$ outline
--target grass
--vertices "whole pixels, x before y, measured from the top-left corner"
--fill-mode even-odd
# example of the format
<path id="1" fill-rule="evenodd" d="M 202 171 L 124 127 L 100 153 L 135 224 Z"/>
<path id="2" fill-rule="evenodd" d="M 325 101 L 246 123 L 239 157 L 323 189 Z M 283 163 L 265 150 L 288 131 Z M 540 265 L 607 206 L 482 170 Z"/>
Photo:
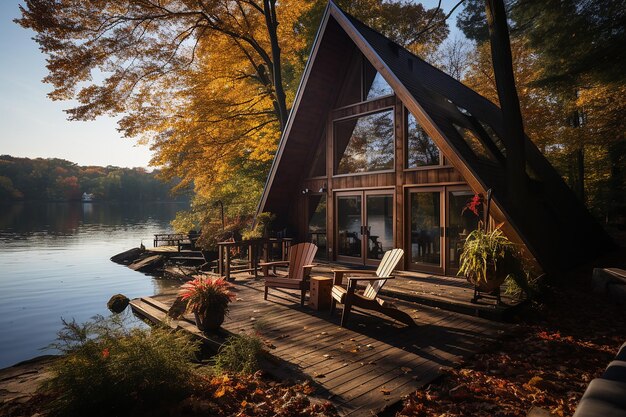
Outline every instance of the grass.
<path id="1" fill-rule="evenodd" d="M 178 416 L 197 417 L 210 415 L 299 416 L 335 417 L 338 413 L 329 402 L 311 402 L 309 397 L 316 390 L 308 383 L 282 383 L 265 379 L 259 370 L 259 359 L 266 354 L 261 340 L 256 337 L 243 335 L 231 337 L 207 367 L 195 359 L 198 346 L 183 332 L 177 332 L 167 328 L 128 328 L 122 319 L 114 316 L 110 318 L 98 317 L 86 323 L 66 322 L 53 346 L 64 353 L 50 368 L 52 377 L 43 384 L 38 394 L 25 401 L 21 399 L 0 403 L 0 415 L 10 417 L 28 415 L 55 416 L 100 416 L 165 417 Z"/>
<path id="2" fill-rule="evenodd" d="M 263 343 L 258 337 L 246 335 L 237 335 L 229 338 L 221 348 L 213 360 L 213 370 L 217 373 L 231 373 L 250 374 L 254 373 L 260 369 L 259 359 L 265 354 Z"/>

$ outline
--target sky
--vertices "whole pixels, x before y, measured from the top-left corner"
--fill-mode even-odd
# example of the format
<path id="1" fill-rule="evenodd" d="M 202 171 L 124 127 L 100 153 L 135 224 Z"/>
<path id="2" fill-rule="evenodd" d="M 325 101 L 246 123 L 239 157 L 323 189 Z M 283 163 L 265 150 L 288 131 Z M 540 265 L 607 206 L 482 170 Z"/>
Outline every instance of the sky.
<path id="1" fill-rule="evenodd" d="M 116 129 L 117 119 L 102 116 L 94 121 L 67 121 L 67 115 L 62 111 L 72 106 L 69 102 L 54 102 L 46 96 L 51 90 L 51 86 L 40 81 L 46 76 L 45 55 L 40 52 L 36 43 L 31 39 L 35 32 L 24 29 L 11 21 L 19 15 L 18 0 L 0 0 L 0 56 L 2 60 L 0 67 L 0 153 L 20 157 L 62 158 L 83 165 L 112 165 L 124 167 L 147 167 L 151 156 L 150 150 L 144 145 L 137 145 L 134 139 L 122 137 Z M 459 35 L 455 16 L 461 8 L 448 20 L 452 36 Z M 442 9 L 447 13 L 458 0 L 442 0 Z M 428 8 L 436 7 L 438 0 L 425 0 L 421 2 Z"/>
<path id="2" fill-rule="evenodd" d="M 47 97 L 47 93 L 51 91 L 51 86 L 40 81 L 48 74 L 45 65 L 45 55 L 40 52 L 36 43 L 31 39 L 35 32 L 24 29 L 11 21 L 19 15 L 18 1 L 10 0 L 0 0 L 0 56 L 2 60 L 0 67 L 0 154 L 7 154 L 20 157 L 55 157 L 69 160 L 80 165 L 112 165 L 124 167 L 147 167 L 152 154 L 146 145 L 136 145 L 135 139 L 122 137 L 116 129 L 116 119 L 105 117 L 85 122 L 69 121 L 63 110 L 71 106 L 68 102 L 54 102 Z"/>

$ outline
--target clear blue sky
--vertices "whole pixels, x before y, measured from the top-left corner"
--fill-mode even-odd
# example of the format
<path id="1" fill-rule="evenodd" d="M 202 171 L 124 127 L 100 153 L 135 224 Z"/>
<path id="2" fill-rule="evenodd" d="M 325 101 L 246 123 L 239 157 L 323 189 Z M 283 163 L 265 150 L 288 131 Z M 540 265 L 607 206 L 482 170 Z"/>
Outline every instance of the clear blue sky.
<path id="1" fill-rule="evenodd" d="M 134 139 L 123 138 L 116 130 L 116 120 L 105 117 L 89 122 L 69 122 L 63 109 L 70 107 L 70 102 L 53 102 L 46 96 L 51 89 L 50 85 L 40 82 L 47 73 L 45 66 L 45 56 L 40 52 L 36 43 L 31 40 L 33 33 L 24 29 L 11 21 L 19 15 L 18 0 L 0 0 L 0 56 L 2 60 L 0 67 L 0 153 L 23 157 L 56 157 L 66 159 L 81 165 L 114 165 L 126 167 L 147 167 L 151 156 L 148 146 L 137 146 Z"/>
<path id="2" fill-rule="evenodd" d="M 70 107 L 71 103 L 63 102 L 54 102 L 47 98 L 47 93 L 51 90 L 50 86 L 41 82 L 47 71 L 45 67 L 45 57 L 31 38 L 33 33 L 24 29 L 11 21 L 19 15 L 18 0 L 0 0 L 0 56 L 2 60 L 0 67 L 0 153 L 23 157 L 56 157 L 66 159 L 81 165 L 114 165 L 126 167 L 147 166 L 151 155 L 148 147 L 136 144 L 134 139 L 123 138 L 116 130 L 116 119 L 103 117 L 93 121 L 84 122 L 68 121 L 63 109 Z M 446 14 L 458 0 L 442 0 L 442 7 Z M 456 28 L 456 19 L 453 15 L 449 21 L 452 36 L 459 32 Z M 437 6 L 437 0 L 423 0 L 424 5 L 429 8 Z"/>

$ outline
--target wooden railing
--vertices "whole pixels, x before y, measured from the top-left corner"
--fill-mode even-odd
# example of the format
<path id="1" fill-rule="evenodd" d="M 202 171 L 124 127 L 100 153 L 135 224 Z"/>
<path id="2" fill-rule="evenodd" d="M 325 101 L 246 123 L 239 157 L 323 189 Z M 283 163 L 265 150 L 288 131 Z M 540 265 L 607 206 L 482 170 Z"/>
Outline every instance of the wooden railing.
<path id="1" fill-rule="evenodd" d="M 181 233 L 165 234 L 155 234 L 154 237 L 153 246 L 156 247 L 161 246 L 160 243 L 164 243 L 164 246 L 176 246 L 179 253 L 184 246 L 191 250 L 195 250 L 195 244 L 199 237 L 199 233 L 191 232 L 188 234 Z"/>
<path id="2" fill-rule="evenodd" d="M 242 272 L 248 272 L 254 275 L 255 279 L 258 279 L 258 264 L 261 259 L 266 261 L 275 260 L 286 260 L 288 256 L 288 252 L 292 242 L 292 238 L 265 238 L 261 239 L 254 239 L 235 242 L 230 241 L 218 243 L 218 274 L 225 277 L 228 281 L 231 277 L 231 273 Z M 240 262 L 233 262 L 236 260 Z"/>
<path id="3" fill-rule="evenodd" d="M 155 234 L 154 237 L 153 246 L 156 247 L 161 246 L 160 243 L 165 243 L 166 246 L 179 246 L 180 242 L 189 238 L 186 234 L 178 233 L 172 234 Z"/>

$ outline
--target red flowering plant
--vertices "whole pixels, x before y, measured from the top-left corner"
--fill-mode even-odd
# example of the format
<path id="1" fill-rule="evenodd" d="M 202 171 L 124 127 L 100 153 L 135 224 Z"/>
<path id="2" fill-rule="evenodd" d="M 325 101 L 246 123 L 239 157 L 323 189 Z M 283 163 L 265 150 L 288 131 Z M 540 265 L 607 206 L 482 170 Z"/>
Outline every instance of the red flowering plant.
<path id="1" fill-rule="evenodd" d="M 462 215 L 468 210 L 474 214 L 475 216 L 480 217 L 480 213 L 479 209 L 480 209 L 483 203 L 483 200 L 481 195 L 479 194 L 475 194 L 470 201 L 466 204 L 461 213 Z"/>
<path id="2" fill-rule="evenodd" d="M 228 312 L 230 302 L 234 299 L 235 295 L 230 291 L 231 285 L 223 278 L 211 278 L 202 276 L 198 276 L 193 280 L 182 285 L 182 288 L 179 294 L 182 300 L 187 302 L 186 312 L 194 312 L 199 329 L 204 330 L 206 319 L 211 320 L 213 324 L 209 324 L 209 328 L 216 328 L 220 326 L 223 321 L 224 317 Z"/>

